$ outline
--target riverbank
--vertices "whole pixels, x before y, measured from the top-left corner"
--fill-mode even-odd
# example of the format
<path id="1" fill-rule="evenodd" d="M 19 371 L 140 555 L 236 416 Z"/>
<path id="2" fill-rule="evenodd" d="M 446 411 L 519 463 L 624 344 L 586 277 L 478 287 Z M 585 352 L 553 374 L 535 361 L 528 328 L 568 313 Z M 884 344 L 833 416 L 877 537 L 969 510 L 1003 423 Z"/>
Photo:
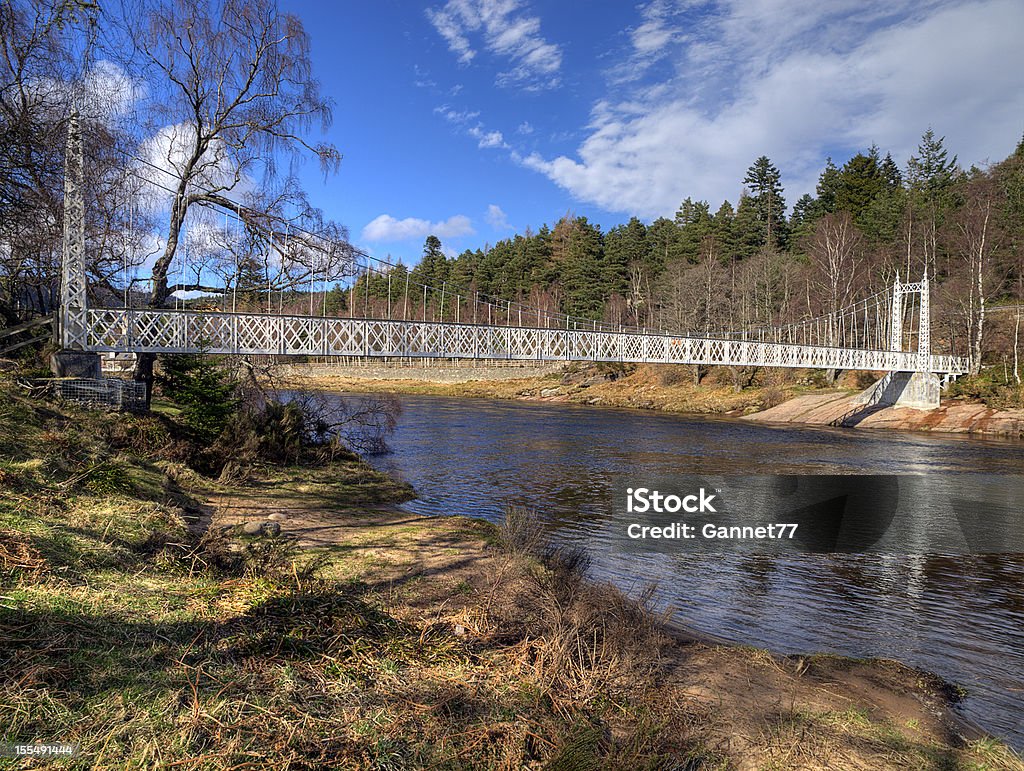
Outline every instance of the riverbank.
<path id="1" fill-rule="evenodd" d="M 1018 439 L 1024 436 L 1024 410 L 995 410 L 982 404 L 945 398 L 938 409 L 925 411 L 908 408 L 867 406 L 855 403 L 855 395 L 843 393 L 803 394 L 780 405 L 742 417 L 747 420 L 769 423 L 784 423 L 808 425 L 824 425 L 878 429 L 888 429 L 950 433 L 1001 437 Z"/>
<path id="2" fill-rule="evenodd" d="M 475 699 L 476 709 L 493 712 L 473 730 L 503 744 L 502 756 L 489 758 L 498 767 L 530 767 L 544 756 L 554 767 L 581 768 L 688 761 L 696 768 L 1024 768 L 1007 749 L 961 722 L 952 710 L 957 692 L 934 676 L 888 660 L 860 660 L 827 655 L 777 656 L 760 649 L 716 643 L 686 631 L 671 632 L 669 619 L 657 616 L 608 585 L 590 585 L 576 569 L 576 553 L 537 559 L 537 534 L 521 519 L 501 527 L 465 517 L 422 518 L 388 507 L 340 515 L 309 495 L 304 481 L 290 494 L 270 500 L 258 491 L 217 498 L 214 522 L 234 526 L 273 521 L 308 546 L 345 549 L 345 559 L 332 565 L 335 577 L 365 585 L 387 599 L 388 612 L 419 630 L 453 636 L 478 656 L 465 682 L 447 682 L 440 711 L 451 700 Z M 418 690 L 422 710 L 432 702 Z M 531 754 L 545 745 L 556 754 Z M 511 710 L 515 721 L 500 719 Z"/>
<path id="3" fill-rule="evenodd" d="M 703 378 L 700 386 L 693 383 L 692 367 L 665 365 L 654 367 L 611 364 L 582 365 L 570 364 L 527 369 L 454 367 L 342 367 L 307 365 L 281 366 L 281 376 L 285 384 L 325 391 L 352 391 L 509 399 L 635 408 L 684 413 L 735 415 L 751 413 L 779 403 L 794 395 L 814 388 L 810 379 L 787 384 L 775 382 L 753 384 L 737 391 L 727 370 L 717 371 Z"/>
<path id="4" fill-rule="evenodd" d="M 0 405 L 0 659 L 0 715 L 6 741 L 78 742 L 81 754 L 67 767 L 352 767 L 638 767 L 761 768 L 1022 768 L 999 741 L 964 741 L 950 708 L 953 693 L 935 678 L 897 664 L 821 657 L 777 657 L 761 651 L 676 639 L 642 606 L 609 587 L 585 582 L 576 553 L 536 556 L 539 542 L 528 517 L 514 517 L 505 528 L 462 517 L 422 519 L 392 508 L 411 491 L 355 460 L 290 467 L 262 465 L 241 482 L 220 484 L 152 451 L 164 446 L 155 417 L 97 415 L 35 402 L 6 387 Z"/>
<path id="5" fill-rule="evenodd" d="M 284 368 L 284 379 L 298 387 L 338 392 L 369 392 L 491 398 L 635 408 L 686 414 L 720 415 L 770 423 L 778 423 L 952 433 L 1011 438 L 1024 438 L 1024 409 L 994 409 L 966 399 L 943 399 L 939 410 L 924 411 L 905 408 L 856 405 L 855 397 L 874 380 L 868 373 L 844 373 L 834 386 L 825 385 L 820 374 L 800 372 L 793 377 L 772 373 L 737 390 L 734 373 L 727 369 L 712 370 L 698 385 L 693 382 L 692 368 L 672 365 L 625 367 L 614 365 L 575 365 L 520 373 L 514 369 L 487 370 L 465 367 L 443 368 L 414 367 L 404 368 L 323 367 L 295 365 Z"/>

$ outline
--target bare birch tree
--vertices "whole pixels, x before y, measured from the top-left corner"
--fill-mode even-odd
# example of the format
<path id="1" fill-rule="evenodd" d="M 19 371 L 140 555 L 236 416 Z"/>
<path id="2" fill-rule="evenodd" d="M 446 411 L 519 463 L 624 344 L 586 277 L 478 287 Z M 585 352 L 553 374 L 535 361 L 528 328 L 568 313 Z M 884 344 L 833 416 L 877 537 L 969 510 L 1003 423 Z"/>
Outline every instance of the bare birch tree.
<path id="1" fill-rule="evenodd" d="M 857 257 L 861 241 L 861 235 L 848 212 L 827 215 L 819 220 L 809 238 L 806 246 L 811 265 L 812 276 L 811 284 L 817 291 L 824 313 L 828 318 L 827 345 L 837 345 L 837 315 L 840 310 L 850 304 L 858 278 L 859 268 Z"/>
<path id="2" fill-rule="evenodd" d="M 293 161 L 306 152 L 317 159 L 326 173 L 337 168 L 341 156 L 330 144 L 311 144 L 304 136 L 316 121 L 325 129 L 331 121 L 331 104 L 321 95 L 311 70 L 308 36 L 296 15 L 279 12 L 273 0 L 142 0 L 136 4 L 126 3 L 124 20 L 152 90 L 149 106 L 150 125 L 161 128 L 147 146 L 154 176 L 154 182 L 173 191 L 167 216 L 165 246 L 154 266 L 150 305 L 161 306 L 172 292 L 167 277 L 180 243 L 189 210 L 198 204 L 234 210 L 251 227 L 259 227 L 266 212 L 241 201 L 245 188 L 264 186 L 275 180 L 282 153 Z M 151 383 L 153 356 L 140 355 L 137 378 Z"/>
<path id="3" fill-rule="evenodd" d="M 956 236 L 955 241 L 962 255 L 969 279 L 968 296 L 960 301 L 965 319 L 969 343 L 968 352 L 970 374 L 977 375 L 981 370 L 987 310 L 987 304 L 1003 287 L 995 257 L 1001 236 L 995 215 L 993 198 L 995 194 L 992 181 L 985 176 L 980 176 L 967 187 L 964 204 L 955 214 L 954 224 Z"/>

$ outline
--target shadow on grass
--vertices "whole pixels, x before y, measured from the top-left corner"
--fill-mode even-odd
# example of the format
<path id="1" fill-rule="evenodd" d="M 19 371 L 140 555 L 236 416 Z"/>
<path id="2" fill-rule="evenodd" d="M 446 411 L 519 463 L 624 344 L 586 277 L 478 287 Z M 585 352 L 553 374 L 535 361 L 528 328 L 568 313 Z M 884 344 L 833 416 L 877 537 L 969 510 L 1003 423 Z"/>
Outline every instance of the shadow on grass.
<path id="1" fill-rule="evenodd" d="M 300 727 L 308 712 L 327 710 L 336 732 L 342 729 L 345 705 L 331 695 L 345 685 L 367 687 L 406 666 L 464 661 L 466 655 L 460 642 L 448 635 L 425 633 L 387 614 L 367 598 L 368 585 L 351 584 L 343 588 L 315 581 L 310 588 L 289 587 L 257 603 L 238 616 L 208 621 L 157 621 L 126 618 L 122 613 L 71 609 L 0 611 L 0 669 L 5 676 L 0 692 L 0 713 L 9 740 L 71 734 L 87 753 L 104 740 L 102 726 L 107 713 L 126 710 L 135 715 L 134 733 L 159 733 L 167 712 L 178 722 L 188 716 L 214 712 L 217 704 L 231 699 L 235 722 L 253 741 L 262 742 L 282 755 L 294 750 L 293 742 L 316 740 L 318 757 L 325 750 L 326 737 L 303 736 L 301 730 L 276 731 L 266 724 L 292 720 Z M 209 724 L 205 731 L 186 737 L 175 753 L 182 757 L 199 757 L 212 749 L 215 735 L 234 735 Z M 275 720 L 269 721 L 267 709 L 275 710 Z"/>

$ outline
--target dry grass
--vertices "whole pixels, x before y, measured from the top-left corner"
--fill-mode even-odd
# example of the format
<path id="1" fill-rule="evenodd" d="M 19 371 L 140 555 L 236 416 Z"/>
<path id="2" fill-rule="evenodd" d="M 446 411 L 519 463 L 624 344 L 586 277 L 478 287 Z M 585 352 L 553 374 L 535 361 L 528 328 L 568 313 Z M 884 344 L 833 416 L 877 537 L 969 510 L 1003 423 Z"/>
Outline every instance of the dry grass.
<path id="1" fill-rule="evenodd" d="M 366 503 L 403 498 L 409 491 L 352 461 L 322 469 L 280 469 L 243 490 L 215 485 L 128 438 L 114 444 L 97 438 L 90 416 L 58 413 L 16 400 L 0 406 L 0 419 L 20 440 L 0 450 L 0 722 L 5 740 L 79 742 L 82 753 L 64 768 L 447 768 L 662 769 L 862 767 L 1019 768 L 1004 747 L 992 741 L 958 748 L 929 725 L 909 734 L 875 711 L 828 694 L 843 668 L 820 662 L 796 666 L 762 652 L 687 644 L 668 636 L 646 597 L 633 598 L 587 579 L 587 558 L 581 551 L 547 550 L 532 512 L 515 509 L 501 528 L 466 519 L 426 520 L 366 508 Z M 303 550 L 290 538 L 241 537 L 234 528 L 201 527 L 206 498 L 212 494 L 269 509 L 316 504 L 342 533 L 327 549 Z M 792 706 L 779 711 L 781 693 Z"/>
<path id="2" fill-rule="evenodd" d="M 800 393 L 829 387 L 812 379 L 803 371 L 779 372 L 765 369 L 743 373 L 741 380 L 751 384 L 737 391 L 735 387 L 735 374 L 727 368 L 709 368 L 698 386 L 694 380 L 693 367 L 677 365 L 569 365 L 561 375 L 557 374 L 511 380 L 473 380 L 460 383 L 445 383 L 400 379 L 365 379 L 333 376 L 319 372 L 309 377 L 296 377 L 303 387 L 337 391 L 361 391 L 528 400 L 558 401 L 696 414 L 747 414 L 772 407 Z"/>

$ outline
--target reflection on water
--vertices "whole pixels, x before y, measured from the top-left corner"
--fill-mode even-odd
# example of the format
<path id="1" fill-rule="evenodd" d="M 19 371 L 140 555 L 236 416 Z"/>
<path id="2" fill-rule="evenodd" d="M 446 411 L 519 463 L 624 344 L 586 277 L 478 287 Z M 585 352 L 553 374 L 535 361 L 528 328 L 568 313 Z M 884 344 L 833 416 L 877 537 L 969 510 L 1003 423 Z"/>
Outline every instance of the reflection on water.
<path id="1" fill-rule="evenodd" d="M 918 474 L 932 471 L 1024 474 L 1024 443 L 884 432 L 769 427 L 755 424 L 583 407 L 402 396 L 403 414 L 391 443 L 394 452 L 373 462 L 413 483 L 421 498 L 404 505 L 411 511 L 430 515 L 463 514 L 498 520 L 509 502 L 533 506 L 547 519 L 553 538 L 585 544 L 593 556 L 593 571 L 629 590 L 656 581 L 661 602 L 676 609 L 676 618 L 708 633 L 786 653 L 824 651 L 847 655 L 891 657 L 937 673 L 967 689 L 964 713 L 1021 750 L 1024 744 L 1024 555 L 931 556 L 782 554 L 773 556 L 734 551 L 711 555 L 688 552 L 625 553 L 609 535 L 609 489 L 614 479 L 675 474 Z M 1024 514 L 1008 525 L 1024 530 Z"/>

